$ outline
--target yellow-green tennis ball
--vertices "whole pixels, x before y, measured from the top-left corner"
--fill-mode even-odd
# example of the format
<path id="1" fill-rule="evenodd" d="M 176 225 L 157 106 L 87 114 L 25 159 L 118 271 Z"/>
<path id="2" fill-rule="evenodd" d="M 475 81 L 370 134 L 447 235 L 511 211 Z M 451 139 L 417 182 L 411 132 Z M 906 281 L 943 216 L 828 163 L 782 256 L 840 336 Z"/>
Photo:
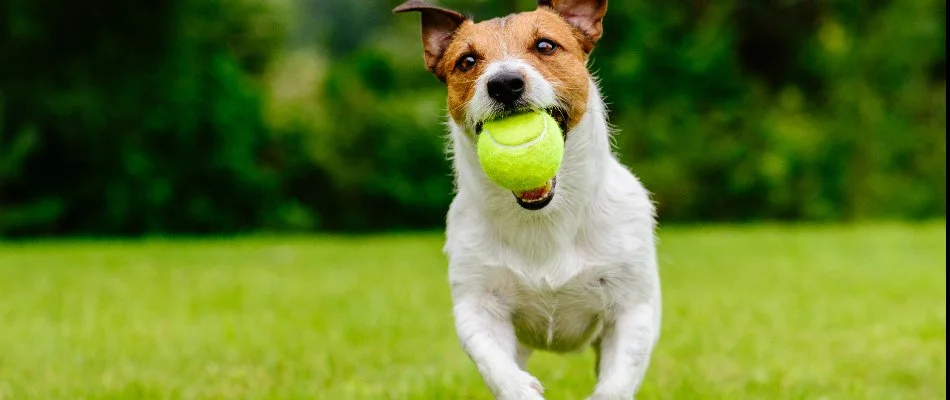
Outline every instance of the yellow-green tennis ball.
<path id="1" fill-rule="evenodd" d="M 556 175 L 561 165 L 564 151 L 564 142 L 559 125 L 547 112 L 535 111 L 510 116 L 505 118 L 484 123 L 477 144 L 477 153 L 482 167 L 488 178 L 500 186 L 515 192 L 522 192 L 543 187 Z"/>

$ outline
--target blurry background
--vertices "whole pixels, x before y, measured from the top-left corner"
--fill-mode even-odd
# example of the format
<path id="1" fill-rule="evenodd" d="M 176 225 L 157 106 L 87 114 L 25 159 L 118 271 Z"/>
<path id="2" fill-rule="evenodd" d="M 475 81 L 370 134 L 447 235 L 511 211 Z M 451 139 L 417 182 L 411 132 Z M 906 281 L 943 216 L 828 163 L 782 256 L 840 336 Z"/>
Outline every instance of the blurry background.
<path id="1" fill-rule="evenodd" d="M 268 231 L 363 231 L 440 228 L 451 197 L 450 167 L 444 155 L 445 89 L 423 66 L 418 15 L 391 15 L 399 0 L 174 0 L 149 2 L 4 0 L 0 9 L 0 235 L 123 235 Z M 645 183 L 659 203 L 661 224 L 713 221 L 912 219 L 942 218 L 946 211 L 946 2 L 938 0 L 883 0 L 661 1 L 612 1 L 605 23 L 605 35 L 592 57 L 616 128 L 619 155 Z M 443 0 L 438 2 L 481 19 L 534 7 L 533 0 Z"/>

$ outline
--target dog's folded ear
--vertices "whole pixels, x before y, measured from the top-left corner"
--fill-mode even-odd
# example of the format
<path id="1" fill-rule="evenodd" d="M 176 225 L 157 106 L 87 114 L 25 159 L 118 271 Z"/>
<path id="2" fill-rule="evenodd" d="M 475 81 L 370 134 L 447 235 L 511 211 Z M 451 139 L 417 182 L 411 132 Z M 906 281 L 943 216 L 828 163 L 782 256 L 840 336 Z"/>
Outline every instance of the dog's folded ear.
<path id="1" fill-rule="evenodd" d="M 422 17 L 421 28 L 424 51 L 424 57 L 427 69 L 438 77 L 441 81 L 445 82 L 445 73 L 439 69 L 439 61 L 451 42 L 452 35 L 465 20 L 465 16 L 455 11 L 435 6 L 421 0 L 410 0 L 393 9 L 393 13 L 414 12 L 420 12 Z"/>
<path id="2" fill-rule="evenodd" d="M 546 7 L 555 11 L 584 35 L 587 42 L 584 45 L 586 53 L 592 51 L 595 43 L 599 40 L 603 33 L 602 22 L 607 10 L 607 0 L 538 0 L 536 4 L 540 7 Z"/>

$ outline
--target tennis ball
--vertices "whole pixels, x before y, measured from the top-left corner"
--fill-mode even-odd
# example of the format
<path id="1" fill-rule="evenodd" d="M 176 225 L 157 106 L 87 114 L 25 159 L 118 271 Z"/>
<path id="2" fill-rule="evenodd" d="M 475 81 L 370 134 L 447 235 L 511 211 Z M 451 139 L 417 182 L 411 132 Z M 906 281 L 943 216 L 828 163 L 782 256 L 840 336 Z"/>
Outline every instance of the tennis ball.
<path id="1" fill-rule="evenodd" d="M 557 173 L 561 165 L 564 149 L 564 142 L 559 125 L 548 113 L 539 110 L 515 115 L 484 123 L 477 144 L 477 154 L 482 167 L 488 178 L 501 187 L 517 192 L 525 192 L 545 186 Z"/>

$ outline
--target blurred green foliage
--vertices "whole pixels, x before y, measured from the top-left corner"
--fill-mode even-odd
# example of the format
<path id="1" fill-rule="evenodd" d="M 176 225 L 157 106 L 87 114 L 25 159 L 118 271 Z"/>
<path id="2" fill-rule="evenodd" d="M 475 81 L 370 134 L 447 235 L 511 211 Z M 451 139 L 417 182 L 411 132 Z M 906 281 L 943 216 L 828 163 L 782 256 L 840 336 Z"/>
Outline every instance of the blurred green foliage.
<path id="1" fill-rule="evenodd" d="M 267 230 L 365 230 L 439 227 L 452 195 L 451 171 L 445 156 L 445 89 L 423 68 L 418 16 L 390 14 L 398 0 L 174 0 L 153 2 L 1 0 L 0 13 L 0 235 L 198 233 Z M 946 209 L 946 2 L 935 0 L 865 0 L 853 1 L 779 0 L 740 2 L 630 0 L 611 2 L 602 39 L 591 60 L 616 125 L 618 154 L 655 194 L 662 222 L 785 220 L 839 221 L 872 218 L 922 219 L 945 216 Z M 534 7 L 531 0 L 444 0 L 439 3 L 481 19 Z"/>

